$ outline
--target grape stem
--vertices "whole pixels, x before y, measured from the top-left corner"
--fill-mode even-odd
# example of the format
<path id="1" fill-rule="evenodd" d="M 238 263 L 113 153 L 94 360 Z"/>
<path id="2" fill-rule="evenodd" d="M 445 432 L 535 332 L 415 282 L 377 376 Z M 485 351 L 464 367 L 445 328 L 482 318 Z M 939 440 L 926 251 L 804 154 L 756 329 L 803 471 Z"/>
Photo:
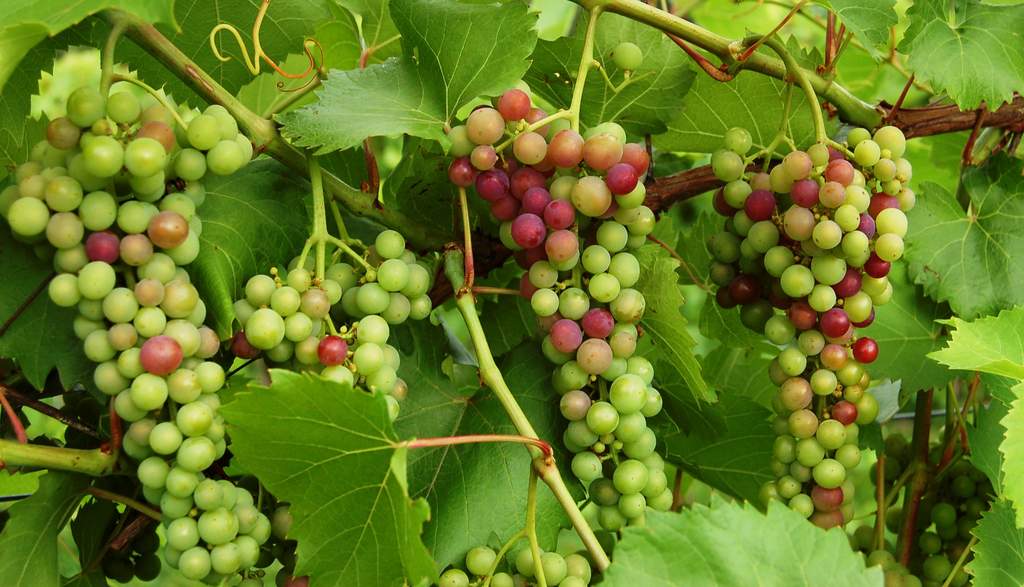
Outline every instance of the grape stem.
<path id="1" fill-rule="evenodd" d="M 23 444 L 27 444 L 28 440 L 24 427 L 17 413 L 9 402 L 2 388 L 0 390 L 0 403 L 10 422 L 12 428 L 19 443 Z"/>
<path id="2" fill-rule="evenodd" d="M 444 266 L 446 275 L 451 282 L 456 295 L 456 305 L 464 319 L 478 360 L 481 378 L 496 396 L 521 436 L 539 438 L 505 381 L 495 361 L 479 318 L 474 296 L 471 291 L 462 290 L 465 279 L 462 252 L 457 249 L 450 249 L 445 253 Z M 565 484 L 553 459 L 546 458 L 538 448 L 530 447 L 533 458 L 533 466 L 539 477 L 550 489 L 570 519 L 578 535 L 588 551 L 598 570 L 603 571 L 609 566 L 610 561 L 594 532 L 580 511 L 578 505 Z"/>
<path id="3" fill-rule="evenodd" d="M 588 21 L 584 39 L 579 67 L 575 81 L 569 110 L 570 114 L 570 126 L 579 133 L 580 123 L 580 116 L 583 96 L 587 75 L 594 62 L 594 46 L 598 20 L 604 9 L 601 4 L 596 4 L 588 8 Z"/>
<path id="4" fill-rule="evenodd" d="M 329 242 L 363 266 L 368 276 L 372 276 L 376 271 L 362 256 L 354 250 L 342 239 L 329 234 L 327 226 L 326 205 L 322 170 L 316 157 L 310 154 L 309 158 L 309 172 L 312 189 L 313 203 L 313 225 L 311 234 L 305 244 L 299 259 L 299 267 L 303 267 L 310 252 L 315 245 L 316 265 L 315 274 L 317 283 L 324 279 L 326 268 L 326 246 Z M 336 220 L 339 227 L 345 227 L 338 211 Z"/>
<path id="5" fill-rule="evenodd" d="M 122 504 L 135 510 L 159 522 L 162 518 L 160 511 L 134 499 L 110 491 L 95 487 L 88 487 L 84 492 L 95 497 L 109 501 Z"/>
<path id="6" fill-rule="evenodd" d="M 517 443 L 532 446 L 539 449 L 545 458 L 553 458 L 553 449 L 548 443 L 538 438 L 514 435 L 494 434 L 477 434 L 469 435 L 442 437 L 420 438 L 402 442 L 397 445 L 402 447 L 413 448 L 444 447 L 465 444 L 498 443 Z"/>
<path id="7" fill-rule="evenodd" d="M 14 389 L 0 384 L 0 392 L 6 395 L 8 399 L 16 403 L 34 410 L 49 417 L 59 421 L 67 426 L 96 439 L 100 438 L 99 434 L 92 428 L 73 417 L 52 406 L 37 399 L 24 394 Z"/>
<path id="8" fill-rule="evenodd" d="M 101 60 L 101 69 L 100 92 L 105 98 L 108 94 L 113 80 L 113 69 L 115 61 L 115 53 L 117 44 L 126 27 L 126 23 L 121 18 L 116 18 L 113 23 L 102 51 Z"/>
<path id="9" fill-rule="evenodd" d="M 474 294 L 483 295 L 493 294 L 494 295 L 513 295 L 518 296 L 521 292 L 515 289 L 485 286 L 473 286 L 472 290 Z"/>
<path id="10" fill-rule="evenodd" d="M 876 477 L 875 481 L 876 489 L 876 517 L 873 536 L 874 550 L 878 550 L 884 547 L 884 543 L 885 523 L 887 504 L 885 500 L 885 467 L 886 457 L 883 453 L 878 456 L 876 466 Z"/>
<path id="11" fill-rule="evenodd" d="M 19 466 L 70 471 L 98 477 L 110 474 L 114 469 L 117 462 L 117 454 L 113 452 L 105 452 L 100 449 L 85 450 L 22 443 L 0 438 L 0 460 L 8 466 Z"/>
<path id="12" fill-rule="evenodd" d="M 971 538 L 967 545 L 964 548 L 941 587 L 950 587 L 956 575 L 964 564 L 968 555 L 972 552 L 973 547 L 978 541 L 978 537 L 976 534 L 972 534 Z"/>
<path id="13" fill-rule="evenodd" d="M 148 93 L 168 111 L 174 119 L 177 124 L 181 126 L 184 130 L 188 130 L 188 125 L 178 112 L 177 108 L 161 93 L 151 86 L 137 78 L 129 75 L 113 74 L 112 81 L 131 83 L 139 87 Z"/>
<path id="14" fill-rule="evenodd" d="M 907 567 L 912 553 L 917 527 L 917 521 L 921 499 L 928 485 L 930 478 L 928 462 L 932 399 L 934 390 L 930 389 L 926 391 L 919 391 L 916 398 L 914 426 L 912 445 L 914 456 L 908 468 L 913 470 L 910 487 L 904 499 L 902 527 L 898 537 L 898 561 Z"/>
<path id="15" fill-rule="evenodd" d="M 481 587 L 489 587 L 492 579 L 498 567 L 504 556 L 511 548 L 517 542 L 526 536 L 526 531 L 525 528 L 516 533 L 506 541 L 498 551 L 494 562 L 491 566 Z"/>
<path id="16" fill-rule="evenodd" d="M 531 467 L 529 471 L 529 480 L 527 498 L 526 521 L 526 532 L 529 543 L 534 564 L 535 577 L 537 582 L 537 587 L 547 587 L 536 530 L 537 475 L 535 470 Z"/>
<path id="17" fill-rule="evenodd" d="M 496 153 L 500 153 L 506 148 L 513 143 L 515 139 L 521 134 L 535 131 L 554 121 L 565 118 L 571 118 L 571 110 L 560 110 L 526 126 L 494 147 Z"/>
<path id="18" fill-rule="evenodd" d="M 460 186 L 459 189 L 459 201 L 464 241 L 464 282 L 460 292 L 463 290 L 472 290 L 474 286 L 475 276 L 474 258 L 472 242 L 472 234 L 466 189 Z"/>

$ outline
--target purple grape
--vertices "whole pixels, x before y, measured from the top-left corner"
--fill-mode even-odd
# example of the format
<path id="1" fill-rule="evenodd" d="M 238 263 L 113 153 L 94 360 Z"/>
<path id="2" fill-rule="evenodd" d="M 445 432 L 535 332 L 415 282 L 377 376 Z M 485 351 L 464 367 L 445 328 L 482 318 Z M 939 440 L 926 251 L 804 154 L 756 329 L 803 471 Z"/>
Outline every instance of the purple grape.
<path id="1" fill-rule="evenodd" d="M 493 169 L 481 173 L 477 175 L 475 183 L 477 191 L 481 198 L 490 202 L 494 202 L 507 195 L 510 183 L 508 175 L 503 170 L 497 169 Z"/>
<path id="2" fill-rule="evenodd" d="M 572 225 L 575 218 L 575 209 L 569 201 L 563 200 L 552 200 L 545 208 L 543 212 L 543 217 L 548 227 L 554 230 L 565 229 Z"/>
<path id="3" fill-rule="evenodd" d="M 817 182 L 811 179 L 803 179 L 794 183 L 791 190 L 791 196 L 794 203 L 805 208 L 811 208 L 818 203 L 818 192 L 819 190 Z"/>
<path id="4" fill-rule="evenodd" d="M 770 192 L 766 190 L 755 190 L 749 195 L 744 204 L 744 208 L 747 215 L 750 219 L 756 222 L 770 219 L 776 207 L 776 201 L 774 195 Z"/>
<path id="5" fill-rule="evenodd" d="M 540 187 L 533 187 L 526 191 L 522 199 L 522 208 L 523 212 L 527 212 L 541 216 L 544 212 L 546 206 L 551 200 L 551 196 L 547 189 Z"/>
<path id="6" fill-rule="evenodd" d="M 544 187 L 546 184 L 546 177 L 537 170 L 530 167 L 521 167 L 512 173 L 510 182 L 512 195 L 520 200 L 530 188 L 537 187 Z"/>
<path id="7" fill-rule="evenodd" d="M 858 225 L 858 230 L 866 235 L 870 239 L 875 236 L 876 230 L 875 220 L 867 213 L 861 213 L 859 227 Z"/>
<path id="8" fill-rule="evenodd" d="M 476 171 L 471 164 L 467 157 L 461 157 L 452 161 L 448 171 L 448 175 L 451 182 L 460 187 L 468 187 L 473 185 L 476 175 Z"/>
<path id="9" fill-rule="evenodd" d="M 579 326 L 575 321 L 563 318 L 552 325 L 550 332 L 551 341 L 554 347 L 561 352 L 566 353 L 574 352 L 581 345 L 583 338 L 583 333 Z"/>
<path id="10" fill-rule="evenodd" d="M 520 215 L 514 219 L 511 228 L 511 234 L 514 241 L 522 247 L 528 249 L 536 247 L 543 243 L 547 234 L 547 229 L 542 219 L 534 214 L 526 213 Z"/>
<path id="11" fill-rule="evenodd" d="M 854 268 L 847 268 L 846 273 L 841 281 L 832 287 L 835 292 L 837 297 L 845 298 L 853 295 L 860 291 L 862 278 L 860 271 Z"/>
<path id="12" fill-rule="evenodd" d="M 606 176 L 605 181 L 610 191 L 616 195 L 624 195 L 633 191 L 636 187 L 638 180 L 638 174 L 635 168 L 631 164 L 625 163 L 617 163 L 609 168 Z"/>

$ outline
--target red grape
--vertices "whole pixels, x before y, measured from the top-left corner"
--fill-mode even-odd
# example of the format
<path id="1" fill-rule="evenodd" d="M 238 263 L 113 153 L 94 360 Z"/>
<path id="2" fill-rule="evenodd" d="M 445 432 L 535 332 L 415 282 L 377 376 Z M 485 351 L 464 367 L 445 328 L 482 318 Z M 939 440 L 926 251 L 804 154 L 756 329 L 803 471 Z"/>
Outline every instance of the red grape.
<path id="1" fill-rule="evenodd" d="M 811 496 L 817 510 L 823 512 L 832 512 L 838 510 L 842 504 L 844 497 L 843 489 L 839 487 L 828 489 L 814 484 L 811 491 Z"/>
<path id="2" fill-rule="evenodd" d="M 879 349 L 878 345 L 874 339 L 867 337 L 862 337 L 855 342 L 852 346 L 854 357 L 859 363 L 871 363 L 877 359 Z"/>
<path id="3" fill-rule="evenodd" d="M 861 274 L 856 268 L 847 268 L 846 273 L 840 282 L 834 285 L 833 288 L 837 297 L 845 298 L 853 295 L 860 291 L 861 285 Z"/>
<path id="4" fill-rule="evenodd" d="M 558 167 L 565 168 L 572 168 L 577 166 L 582 161 L 584 140 L 578 132 L 570 129 L 566 129 L 555 134 L 548 147 L 548 156 L 551 163 Z"/>
<path id="5" fill-rule="evenodd" d="M 841 511 L 824 512 L 820 511 L 817 511 L 809 518 L 812 523 L 820 528 L 828 530 L 829 529 L 840 526 L 845 522 Z"/>
<path id="6" fill-rule="evenodd" d="M 543 212 L 543 217 L 548 227 L 555 230 L 569 228 L 575 219 L 575 209 L 569 201 L 563 200 L 553 200 L 546 205 Z"/>
<path id="7" fill-rule="evenodd" d="M 790 306 L 787 312 L 788 317 L 798 331 L 808 330 L 814 327 L 817 320 L 817 314 L 810 305 L 803 301 L 795 301 Z"/>
<path id="8" fill-rule="evenodd" d="M 546 179 L 542 173 L 530 167 L 523 167 L 518 169 L 511 174 L 511 191 L 513 196 L 520 200 L 530 188 L 537 187 L 546 187 Z"/>
<path id="9" fill-rule="evenodd" d="M 119 255 L 119 240 L 117 236 L 110 232 L 97 232 L 92 234 L 86 239 L 85 248 L 87 256 L 91 261 L 101 261 L 112 264 L 118 261 Z"/>
<path id="10" fill-rule="evenodd" d="M 770 219 L 776 207 L 776 201 L 774 196 L 770 191 L 764 190 L 754 190 L 747 198 L 744 204 L 744 209 L 748 217 L 752 220 L 756 222 Z"/>
<path id="11" fill-rule="evenodd" d="M 638 181 L 638 175 L 633 166 L 626 163 L 618 163 L 609 168 L 605 180 L 611 192 L 616 195 L 624 195 L 629 193 L 635 189 Z"/>
<path id="12" fill-rule="evenodd" d="M 542 109 L 534 107 L 530 109 L 526 116 L 525 120 L 531 125 L 547 117 L 547 113 Z M 537 133 L 546 138 L 548 134 L 550 125 L 545 125 L 535 130 Z"/>
<path id="13" fill-rule="evenodd" d="M 176 136 L 174 130 L 166 122 L 151 120 L 142 124 L 142 125 L 136 134 L 135 138 L 151 138 L 161 143 L 166 153 L 172 153 L 176 142 Z"/>
<path id="14" fill-rule="evenodd" d="M 551 196 L 547 189 L 540 187 L 534 187 L 527 190 L 523 196 L 522 201 L 522 211 L 538 215 L 542 215 L 546 207 L 551 201 Z"/>
<path id="15" fill-rule="evenodd" d="M 515 218 L 511 227 L 511 234 L 514 241 L 524 248 L 532 248 L 538 246 L 543 243 L 547 232 L 546 227 L 542 219 L 538 215 L 527 213 L 522 214 Z"/>
<path id="16" fill-rule="evenodd" d="M 830 161 L 839 159 L 843 159 L 844 157 L 843 153 L 837 149 L 831 146 L 828 147 L 829 159 Z"/>
<path id="17" fill-rule="evenodd" d="M 550 260 L 555 263 L 562 263 L 567 261 L 577 254 L 579 249 L 578 240 L 575 234 L 568 230 L 562 229 L 549 234 L 545 242 L 545 249 Z M 513 234 L 515 234 L 515 225 L 513 225 Z"/>
<path id="18" fill-rule="evenodd" d="M 713 196 L 713 209 L 719 214 L 728 218 L 732 217 L 736 213 L 736 209 L 731 207 L 725 199 L 723 189 L 718 189 Z"/>
<path id="19" fill-rule="evenodd" d="M 736 301 L 730 296 L 728 287 L 722 287 L 717 290 L 715 296 L 716 302 L 722 309 L 731 309 L 737 305 Z"/>
<path id="20" fill-rule="evenodd" d="M 607 338 L 610 334 L 615 324 L 615 321 L 612 315 L 607 309 L 601 308 L 593 308 L 584 315 L 581 320 L 583 330 L 589 338 Z"/>
<path id="21" fill-rule="evenodd" d="M 874 321 L 875 317 L 875 311 L 876 310 L 872 309 L 868 317 L 864 320 L 860 322 L 854 322 L 853 326 L 857 328 L 865 328 L 870 325 Z"/>
<path id="22" fill-rule="evenodd" d="M 803 179 L 794 183 L 791 190 L 791 196 L 794 203 L 802 207 L 811 208 L 818 203 L 818 195 L 819 187 L 816 181 L 812 179 Z"/>
<path id="23" fill-rule="evenodd" d="M 462 187 L 468 187 L 473 185 L 477 175 L 476 171 L 471 164 L 467 157 L 459 157 L 450 164 L 448 171 L 448 176 L 451 182 L 456 185 Z"/>
<path id="24" fill-rule="evenodd" d="M 856 405 L 851 402 L 845 400 L 841 400 L 831 407 L 831 417 L 836 420 L 845 425 L 848 425 L 856 421 L 858 413 Z"/>
<path id="25" fill-rule="evenodd" d="M 247 339 L 243 331 L 239 331 L 232 339 L 231 346 L 232 353 L 237 357 L 243 359 L 252 359 L 259 355 L 260 351 L 251 345 Z"/>
<path id="26" fill-rule="evenodd" d="M 872 252 L 869 258 L 864 265 L 864 271 L 870 276 L 876 278 L 886 277 L 891 269 L 891 263 L 883 260 L 873 252 Z"/>
<path id="27" fill-rule="evenodd" d="M 899 201 L 897 197 L 888 195 L 883 193 L 879 193 L 872 196 L 869 206 L 868 212 L 871 216 L 876 218 L 881 211 L 888 208 L 899 208 Z"/>
<path id="28" fill-rule="evenodd" d="M 481 198 L 490 202 L 494 202 L 507 195 L 510 185 L 509 177 L 503 170 L 497 169 L 493 169 L 479 174 L 476 178 L 475 183 L 476 189 Z"/>
<path id="29" fill-rule="evenodd" d="M 550 330 L 551 341 L 553 346 L 562 353 L 569 353 L 574 351 L 581 345 L 583 338 L 583 333 L 578 325 L 575 321 L 563 318 L 554 323 Z"/>
<path id="30" fill-rule="evenodd" d="M 188 235 L 189 231 L 188 221 L 179 213 L 167 210 L 156 214 L 150 221 L 147 230 L 147 235 L 154 244 L 165 249 L 173 248 L 184 242 Z"/>
<path id="31" fill-rule="evenodd" d="M 539 246 L 529 249 L 524 249 L 516 252 L 515 257 L 519 265 L 524 269 L 528 269 L 536 262 L 547 259 L 547 254 L 543 246 Z"/>
<path id="32" fill-rule="evenodd" d="M 510 89 L 503 93 L 499 98 L 497 104 L 497 109 L 506 121 L 513 121 L 525 119 L 530 112 L 531 102 L 529 95 L 518 89 Z"/>
<path id="33" fill-rule="evenodd" d="M 825 181 L 834 181 L 848 187 L 852 182 L 854 177 L 854 169 L 852 165 L 844 159 L 836 159 L 829 162 L 824 172 Z"/>
<path id="34" fill-rule="evenodd" d="M 876 232 L 876 224 L 874 218 L 866 213 L 861 213 L 859 227 L 858 225 L 858 230 L 863 233 L 870 239 L 874 237 Z"/>
<path id="35" fill-rule="evenodd" d="M 177 341 L 169 336 L 161 335 L 149 339 L 142 345 L 139 357 L 142 367 L 151 374 L 163 376 L 168 375 L 176 370 L 182 362 L 183 352 Z"/>
<path id="36" fill-rule="evenodd" d="M 519 201 L 512 197 L 508 196 L 504 196 L 491 203 L 491 214 L 497 219 L 503 221 L 509 221 L 515 219 L 519 213 L 520 207 Z"/>
<path id="37" fill-rule="evenodd" d="M 749 304 L 757 300 L 760 296 L 760 285 L 756 278 L 750 275 L 742 274 L 735 277 L 728 287 L 731 298 L 741 305 Z"/>
<path id="38" fill-rule="evenodd" d="M 821 315 L 821 330 L 826 337 L 833 338 L 838 338 L 843 336 L 850 328 L 850 321 L 848 316 L 844 310 L 837 308 L 832 308 Z"/>
<path id="39" fill-rule="evenodd" d="M 638 176 L 643 176 L 649 168 L 650 161 L 650 157 L 644 145 L 637 143 L 627 143 L 623 148 L 623 152 L 621 162 L 631 165 L 636 171 Z"/>
<path id="40" fill-rule="evenodd" d="M 529 273 L 525 273 L 520 277 L 519 289 L 520 295 L 529 301 L 535 292 L 539 289 L 530 282 L 529 277 Z"/>
<path id="41" fill-rule="evenodd" d="M 323 338 L 319 343 L 317 349 L 317 354 L 320 361 L 323 365 L 328 366 L 339 365 L 344 363 L 346 359 L 348 351 L 348 344 L 346 340 L 338 336 L 330 335 Z"/>
<path id="42" fill-rule="evenodd" d="M 583 148 L 583 158 L 588 166 L 597 171 L 603 171 L 608 169 L 621 160 L 623 148 L 616 137 L 607 133 L 601 133 L 591 137 L 585 141 Z"/>

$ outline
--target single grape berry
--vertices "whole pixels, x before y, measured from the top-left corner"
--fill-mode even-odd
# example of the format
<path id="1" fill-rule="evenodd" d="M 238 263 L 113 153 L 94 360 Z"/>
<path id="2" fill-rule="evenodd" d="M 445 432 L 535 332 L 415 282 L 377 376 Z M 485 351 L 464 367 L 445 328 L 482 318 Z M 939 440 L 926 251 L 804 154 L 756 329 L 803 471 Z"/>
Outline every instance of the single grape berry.
<path id="1" fill-rule="evenodd" d="M 323 338 L 320 342 L 317 348 L 317 354 L 319 359 L 322 364 L 328 366 L 339 365 L 345 362 L 348 351 L 348 342 L 338 336 L 331 335 Z"/>
<path id="2" fill-rule="evenodd" d="M 637 69 L 642 65 L 643 59 L 643 52 L 636 44 L 629 42 L 621 42 L 614 49 L 611 56 L 614 63 L 618 68 L 631 71 Z"/>
<path id="3" fill-rule="evenodd" d="M 149 373 L 156 375 L 168 375 L 176 370 L 181 363 L 183 358 L 182 348 L 177 341 L 169 336 L 161 335 L 149 339 L 142 345 L 140 356 L 142 367 Z"/>
<path id="4" fill-rule="evenodd" d="M 837 308 L 833 308 L 821 315 L 821 330 L 828 338 L 837 338 L 843 336 L 849 329 L 851 324 L 848 316 L 844 310 Z"/>
<path id="5" fill-rule="evenodd" d="M 831 417 L 836 420 L 845 425 L 851 424 L 857 420 L 858 412 L 856 405 L 846 400 L 841 400 L 831 407 Z"/>
<path id="6" fill-rule="evenodd" d="M 259 350 L 251 345 L 245 335 L 244 331 L 239 331 L 232 337 L 231 348 L 232 353 L 237 357 L 243 359 L 252 359 L 258 356 L 260 352 Z"/>
<path id="7" fill-rule="evenodd" d="M 531 106 L 531 100 L 528 94 L 519 89 L 510 89 L 503 93 L 499 98 L 497 104 L 497 109 L 506 121 L 524 120 L 529 113 Z"/>
<path id="8" fill-rule="evenodd" d="M 854 357 L 859 363 L 870 363 L 877 359 L 879 349 L 878 345 L 874 339 L 867 337 L 861 337 L 852 346 Z"/>
<path id="9" fill-rule="evenodd" d="M 628 194 L 636 188 L 638 178 L 638 174 L 633 166 L 626 163 L 617 163 L 608 169 L 605 180 L 610 191 L 615 195 L 621 195 Z"/>
<path id="10" fill-rule="evenodd" d="M 477 174 L 468 157 L 461 157 L 453 160 L 449 167 L 448 172 L 449 180 L 454 184 L 460 187 L 468 187 L 474 184 Z"/>
<path id="11" fill-rule="evenodd" d="M 522 247 L 527 249 L 537 247 L 543 243 L 547 234 L 547 230 L 543 220 L 538 215 L 526 213 L 519 216 L 512 222 L 511 232 L 513 240 Z"/>
<path id="12" fill-rule="evenodd" d="M 185 241 L 189 233 L 189 224 L 181 214 L 173 211 L 162 211 L 151 218 L 147 228 L 147 234 L 152 242 L 161 248 L 168 249 L 176 247 Z"/>
<path id="13" fill-rule="evenodd" d="M 86 240 L 85 247 L 86 254 L 90 261 L 101 261 L 110 264 L 116 263 L 120 255 L 120 245 L 118 237 L 110 232 L 97 232 L 89 235 Z"/>

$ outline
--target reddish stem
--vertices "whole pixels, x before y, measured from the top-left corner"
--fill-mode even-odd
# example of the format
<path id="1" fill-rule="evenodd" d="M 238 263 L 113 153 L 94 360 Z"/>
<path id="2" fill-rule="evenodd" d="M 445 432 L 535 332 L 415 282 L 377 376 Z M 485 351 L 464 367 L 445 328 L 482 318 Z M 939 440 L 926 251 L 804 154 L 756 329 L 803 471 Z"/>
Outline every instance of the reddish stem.
<path id="1" fill-rule="evenodd" d="M 509 288 L 505 288 L 485 286 L 473 286 L 471 291 L 475 294 L 484 294 L 507 295 L 520 295 L 520 291 Z"/>
<path id="2" fill-rule="evenodd" d="M 22 444 L 27 444 L 28 440 L 24 427 L 17 413 L 8 401 L 3 389 L 0 389 L 0 403 L 11 422 L 11 426 L 15 433 L 18 442 Z"/>
<path id="3" fill-rule="evenodd" d="M 914 469 L 913 477 L 904 502 L 903 513 L 904 517 L 898 540 L 899 562 L 906 567 L 910 560 L 915 540 L 920 503 L 930 479 L 928 460 L 933 390 L 924 391 L 919 391 L 916 400 L 912 447 L 915 454 L 910 466 Z"/>
<path id="4" fill-rule="evenodd" d="M 4 336 L 8 330 L 13 324 L 28 308 L 43 291 L 47 287 L 49 283 L 56 275 L 56 273 L 51 273 L 39 283 L 36 287 L 20 305 L 16 308 L 14 312 L 0 327 L 0 337 Z"/>
<path id="5" fill-rule="evenodd" d="M 825 42 L 825 50 L 823 72 L 831 71 L 835 50 L 835 14 L 829 10 L 827 18 Z"/>
<path id="6" fill-rule="evenodd" d="M 962 165 L 970 165 L 971 155 L 972 151 L 985 119 L 987 115 L 987 108 L 981 107 L 975 111 L 976 118 L 971 132 L 962 152 Z"/>
<path id="7" fill-rule="evenodd" d="M 885 485 L 885 464 L 886 458 L 884 453 L 878 456 L 876 467 L 876 518 L 874 530 L 874 550 L 881 549 L 884 545 L 885 520 L 886 514 Z"/>
<path id="8" fill-rule="evenodd" d="M 665 32 L 666 35 L 689 55 L 697 64 L 704 71 L 715 80 L 721 82 L 726 82 L 734 79 L 735 75 L 726 71 L 722 68 L 714 65 L 707 60 L 704 56 L 694 49 L 682 39 L 670 33 Z"/>
<path id="9" fill-rule="evenodd" d="M 781 21 L 770 31 L 759 39 L 749 47 L 738 57 L 738 61 L 744 61 L 750 57 L 760 46 L 764 41 L 774 35 L 791 20 L 794 15 L 802 8 L 803 2 L 799 0 Z"/>
<path id="10" fill-rule="evenodd" d="M 140 514 L 124 527 L 120 533 L 110 542 L 110 549 L 117 551 L 121 551 L 132 542 L 142 531 L 155 522 L 153 519 L 146 515 Z"/>
<path id="11" fill-rule="evenodd" d="M 379 168 L 372 147 L 371 140 L 368 138 L 363 141 L 365 163 L 367 168 L 368 180 L 364 182 L 361 187 L 363 192 L 376 193 L 380 185 Z M 359 68 L 364 70 L 367 66 L 368 60 L 374 51 L 374 47 L 366 47 L 361 53 L 359 59 Z"/>
<path id="12" fill-rule="evenodd" d="M 916 74 L 912 74 L 908 79 L 894 105 L 885 118 L 885 122 L 889 122 L 895 114 L 896 112 L 900 110 L 910 89 L 914 83 Z"/>
<path id="13" fill-rule="evenodd" d="M 94 438 L 99 438 L 99 434 L 94 430 L 73 417 L 50 405 L 33 398 L 29 397 L 14 389 L 0 385 L 0 389 L 8 396 L 8 399 L 23 406 L 29 407 L 47 416 L 57 420 L 76 430 Z"/>
<path id="14" fill-rule="evenodd" d="M 681 468 L 677 468 L 674 476 L 673 493 L 672 492 L 673 498 L 671 507 L 671 511 L 675 512 L 679 512 L 684 505 L 682 491 L 683 471 Z"/>
<path id="15" fill-rule="evenodd" d="M 517 435 L 489 434 L 475 434 L 473 435 L 465 435 L 445 437 L 435 437 L 416 439 L 404 442 L 402 446 L 413 448 L 443 447 L 466 444 L 497 443 L 515 443 L 533 446 L 539 449 L 547 461 L 553 460 L 553 450 L 550 444 L 540 439 Z"/>
<path id="16" fill-rule="evenodd" d="M 115 410 L 114 398 L 111 398 L 109 406 L 110 429 L 111 435 L 111 444 L 110 448 L 112 452 L 120 451 L 122 444 L 123 431 L 122 430 L 122 422 L 120 417 Z"/>

